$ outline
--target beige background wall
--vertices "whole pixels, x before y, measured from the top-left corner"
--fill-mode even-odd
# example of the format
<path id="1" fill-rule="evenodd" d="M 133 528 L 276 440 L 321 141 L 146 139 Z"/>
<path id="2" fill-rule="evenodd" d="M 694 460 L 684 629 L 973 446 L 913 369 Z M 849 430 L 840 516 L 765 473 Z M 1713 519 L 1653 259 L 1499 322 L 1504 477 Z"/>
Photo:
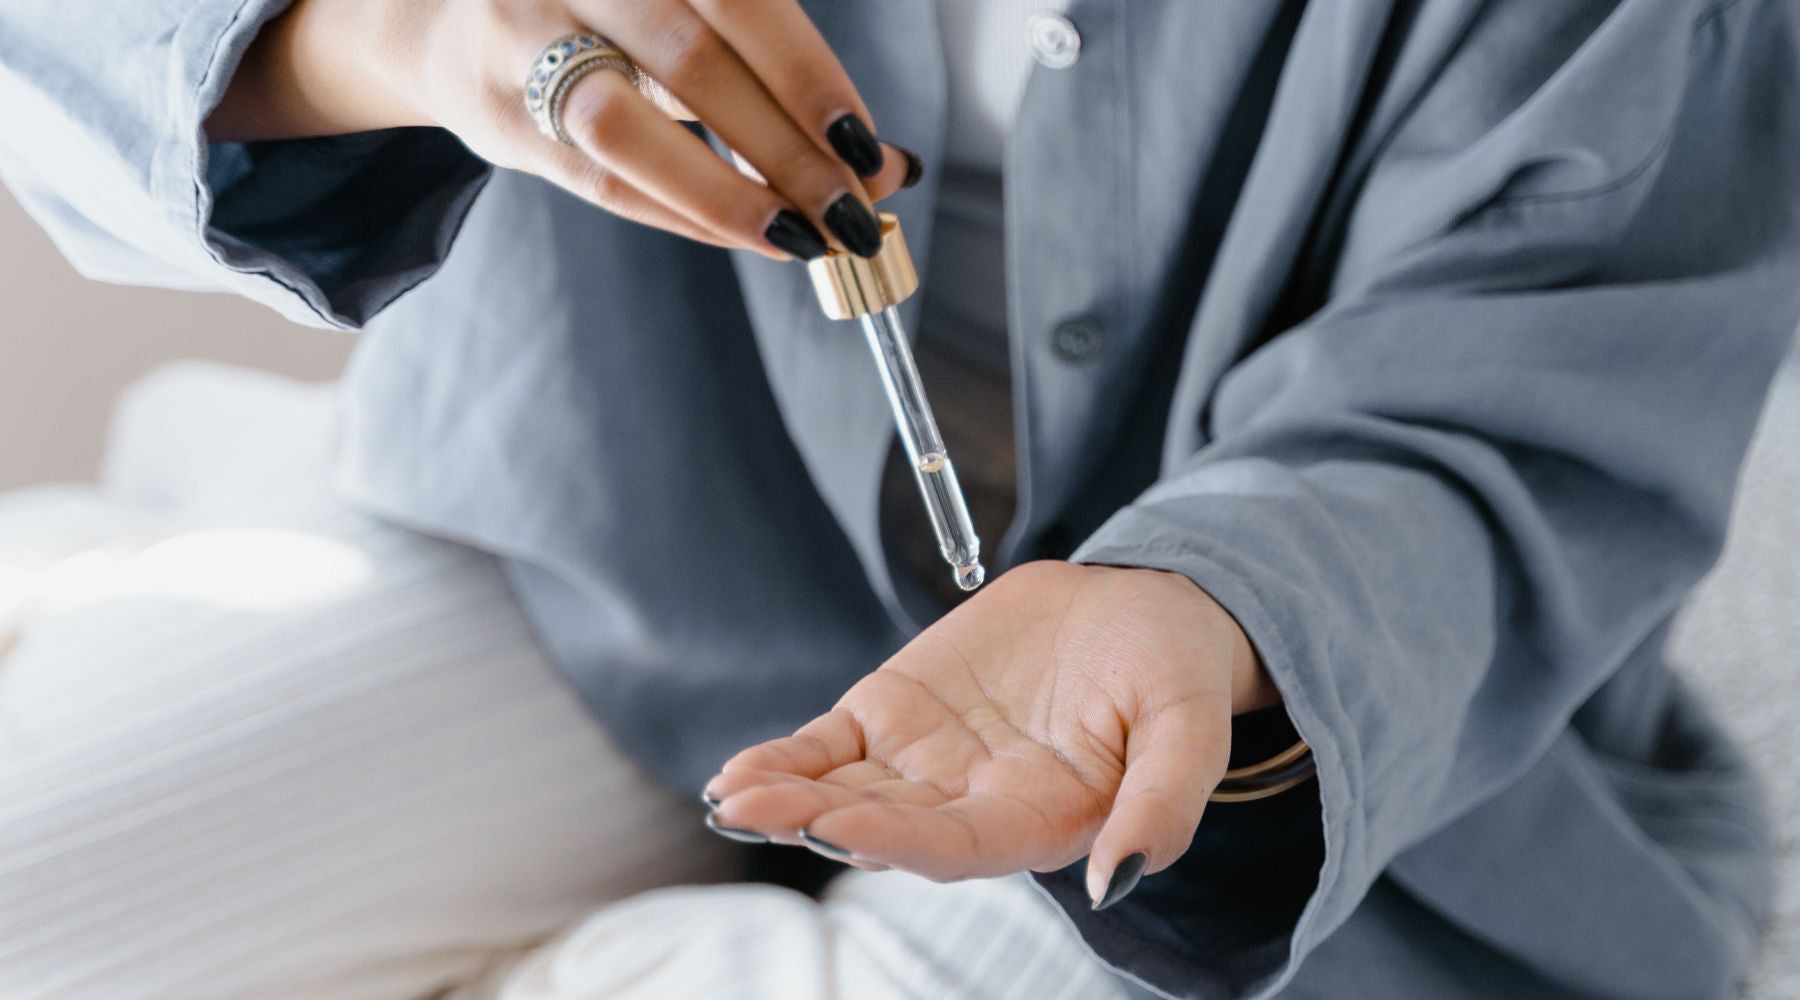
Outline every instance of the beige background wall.
<path id="1" fill-rule="evenodd" d="M 266 368 L 309 380 L 326 380 L 340 370 L 353 340 L 350 335 L 295 326 L 269 310 L 233 297 L 118 287 L 88 281 L 78 276 L 4 189 L 0 187 L 0 490 L 49 481 L 81 481 L 92 477 L 111 403 L 123 385 L 161 362 L 179 358 L 207 358 Z"/>

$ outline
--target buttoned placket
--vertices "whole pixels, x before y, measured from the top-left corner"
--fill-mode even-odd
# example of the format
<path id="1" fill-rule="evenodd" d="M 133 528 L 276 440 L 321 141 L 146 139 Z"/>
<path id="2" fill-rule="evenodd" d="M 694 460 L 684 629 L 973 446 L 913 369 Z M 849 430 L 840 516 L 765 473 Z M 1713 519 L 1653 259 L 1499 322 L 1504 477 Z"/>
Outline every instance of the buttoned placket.
<path id="1" fill-rule="evenodd" d="M 1128 144 L 1121 4 L 1114 0 L 1078 0 L 1065 11 L 1046 9 L 1028 19 L 1025 40 L 1036 64 L 1022 100 L 1006 162 L 1008 309 L 1013 367 L 1016 438 L 1019 450 L 1019 502 L 1012 527 L 1001 545 L 1000 562 L 1009 565 L 1026 556 L 1066 549 L 1074 540 L 1056 519 L 1085 472 L 1080 456 L 1118 352 L 1109 350 L 1111 335 L 1125 324 L 1124 306 L 1117 298 L 1128 248 L 1125 158 L 1112 153 Z"/>

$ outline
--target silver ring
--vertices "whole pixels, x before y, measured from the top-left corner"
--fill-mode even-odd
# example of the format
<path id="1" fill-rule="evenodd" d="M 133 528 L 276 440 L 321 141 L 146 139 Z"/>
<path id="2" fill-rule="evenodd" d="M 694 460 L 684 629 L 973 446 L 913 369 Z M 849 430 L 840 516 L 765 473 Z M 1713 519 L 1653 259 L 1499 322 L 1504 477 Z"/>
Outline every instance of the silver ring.
<path id="1" fill-rule="evenodd" d="M 526 84 L 524 99 L 526 108 L 542 134 L 547 137 L 572 146 L 574 142 L 563 127 L 561 119 L 564 103 L 574 84 L 592 72 L 608 69 L 618 72 L 635 87 L 639 86 L 640 73 L 635 63 L 621 50 L 599 35 L 589 32 L 579 32 L 562 36 L 545 47 L 535 59 Z"/>

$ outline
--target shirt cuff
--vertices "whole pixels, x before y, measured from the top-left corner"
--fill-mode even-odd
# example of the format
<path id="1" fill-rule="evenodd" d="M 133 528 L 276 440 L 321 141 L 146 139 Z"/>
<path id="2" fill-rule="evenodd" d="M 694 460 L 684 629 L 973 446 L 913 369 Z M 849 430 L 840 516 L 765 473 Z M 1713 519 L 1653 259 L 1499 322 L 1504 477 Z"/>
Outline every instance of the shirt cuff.
<path id="1" fill-rule="evenodd" d="M 440 267 L 491 169 L 444 129 L 412 128 L 337 137 L 211 147 L 206 182 L 211 194 L 211 213 L 205 221 L 205 238 L 216 259 L 233 270 L 263 274 L 296 292 L 322 318 L 336 326 L 359 327 Z"/>
<path id="2" fill-rule="evenodd" d="M 169 102 L 151 174 L 157 199 L 180 216 L 173 221 L 197 238 L 213 261 L 234 273 L 227 286 L 273 306 L 298 321 L 355 329 L 438 268 L 491 169 L 448 132 L 432 128 L 400 129 L 348 136 L 246 144 L 212 144 L 205 134 L 205 121 L 221 100 L 260 29 L 290 6 L 291 0 L 246 0 L 238 4 L 210 4 L 195 8 L 179 29 L 186 40 L 175 49 L 204 64 L 185 66 L 178 76 L 192 82 L 184 99 Z"/>
<path id="3" fill-rule="evenodd" d="M 1062 909 L 1097 957 L 1129 981 L 1154 990 L 1158 996 L 1221 998 L 1269 997 L 1285 985 L 1313 945 L 1321 899 L 1338 884 L 1350 795 L 1336 739 L 1299 680 L 1282 637 L 1286 626 L 1260 599 L 1247 568 L 1234 565 L 1229 552 L 1207 552 L 1147 509 L 1133 507 L 1120 512 L 1073 555 L 1074 562 L 1166 570 L 1190 577 L 1233 615 L 1249 637 L 1279 691 L 1294 729 L 1313 747 L 1319 780 L 1264 800 L 1211 804 L 1187 853 L 1170 868 L 1146 878 L 1122 901 L 1105 911 L 1094 912 L 1085 892 L 1082 861 L 1059 871 L 1034 875 L 1046 895 Z"/>

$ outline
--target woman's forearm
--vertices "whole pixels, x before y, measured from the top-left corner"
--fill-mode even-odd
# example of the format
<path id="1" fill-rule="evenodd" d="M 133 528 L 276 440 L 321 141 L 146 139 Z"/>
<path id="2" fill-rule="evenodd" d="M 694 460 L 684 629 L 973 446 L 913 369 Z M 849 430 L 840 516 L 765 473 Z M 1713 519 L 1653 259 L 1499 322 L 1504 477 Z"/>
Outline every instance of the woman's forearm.
<path id="1" fill-rule="evenodd" d="M 264 27 L 242 61 L 225 96 L 206 120 L 208 138 L 216 142 L 290 139 L 350 133 L 429 123 L 402 99 L 379 70 L 385 34 L 379 5 L 343 0 L 300 0 Z"/>

